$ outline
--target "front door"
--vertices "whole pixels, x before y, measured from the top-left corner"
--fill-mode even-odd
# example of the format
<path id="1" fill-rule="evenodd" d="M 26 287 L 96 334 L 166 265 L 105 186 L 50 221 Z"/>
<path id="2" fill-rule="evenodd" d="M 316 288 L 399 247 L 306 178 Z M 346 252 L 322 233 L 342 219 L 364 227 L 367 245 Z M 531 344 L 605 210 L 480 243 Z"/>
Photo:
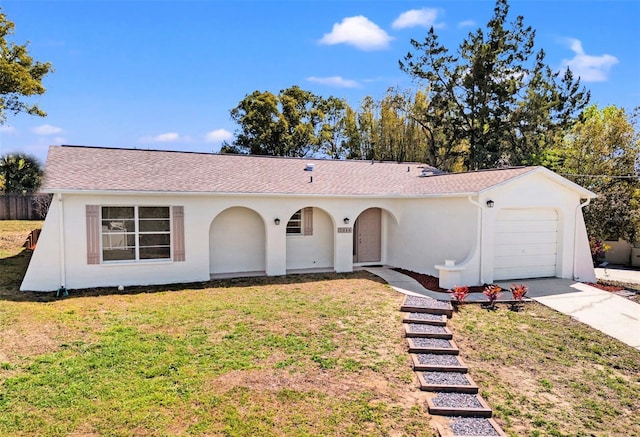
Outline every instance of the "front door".
<path id="1" fill-rule="evenodd" d="M 381 208 L 370 208 L 361 213 L 357 219 L 354 226 L 354 262 L 358 263 L 369 262 L 381 262 Z"/>

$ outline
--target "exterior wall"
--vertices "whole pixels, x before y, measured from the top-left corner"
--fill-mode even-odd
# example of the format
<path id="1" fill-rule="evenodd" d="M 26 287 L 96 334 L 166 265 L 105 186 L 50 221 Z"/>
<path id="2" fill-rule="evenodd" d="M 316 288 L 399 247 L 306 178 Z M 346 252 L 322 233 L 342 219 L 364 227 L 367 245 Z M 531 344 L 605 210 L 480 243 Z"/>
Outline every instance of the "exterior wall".
<path id="1" fill-rule="evenodd" d="M 556 276 L 561 278 L 572 279 L 578 279 L 582 281 L 595 281 L 595 275 L 590 261 L 585 266 L 584 257 L 584 248 L 586 243 L 586 255 L 589 256 L 588 243 L 580 206 L 580 194 L 562 186 L 540 172 L 520 179 L 482 194 L 479 198 L 479 203 L 483 209 L 483 235 L 484 243 L 481 248 L 480 254 L 482 261 L 481 283 L 489 283 L 493 282 L 495 227 L 497 212 L 503 208 L 554 208 L 558 214 L 558 248 Z M 494 200 L 494 208 L 487 208 L 485 203 L 489 200 Z"/>
<path id="2" fill-rule="evenodd" d="M 478 244 L 477 225 L 478 208 L 465 198 L 453 198 L 408 199 L 401 202 L 400 211 L 398 215 L 398 224 L 391 223 L 388 230 L 388 264 L 401 267 L 410 270 L 435 276 L 440 275 L 434 265 L 443 264 L 445 259 L 455 260 L 457 264 L 464 262 L 475 249 Z M 467 267 L 467 273 L 472 274 L 477 270 L 477 259 Z"/>
<path id="3" fill-rule="evenodd" d="M 500 208 L 552 208 L 558 212 L 559 221 L 557 277 L 595 281 L 578 193 L 559 184 L 541 171 L 472 197 L 406 198 L 238 195 L 234 196 L 183 194 L 67 194 L 55 197 L 22 285 L 21 290 L 50 291 L 63 286 L 70 289 L 104 286 L 161 284 L 209 280 L 211 271 L 223 273 L 252 271 L 260 267 L 268 275 L 284 275 L 288 269 L 331 267 L 337 272 L 353 271 L 353 237 L 352 228 L 359 214 L 368 208 L 377 207 L 382 209 L 381 263 L 438 276 L 436 265 L 444 264 L 444 260 L 455 260 L 457 267 L 462 267 L 460 284 L 473 285 L 493 282 L 495 219 Z M 112 205 L 184 206 L 185 256 L 184 262 L 160 261 L 88 265 L 87 260 L 86 205 Z M 295 211 L 309 206 L 314 207 L 314 236 L 299 241 L 286 237 L 286 222 Z M 251 242 L 256 251 L 254 258 L 226 258 L 237 246 L 218 253 L 218 241 L 224 241 L 219 245 L 235 244 L 246 248 Z M 225 211 L 238 207 L 247 209 L 235 218 L 226 215 Z M 241 222 L 254 223 L 252 233 L 243 234 Z M 488 199 L 494 200 L 494 209 L 485 206 Z M 260 235 L 260 220 L 264 231 Z M 274 224 L 277 217 L 281 225 Z M 350 224 L 343 224 L 346 217 Z"/>
<path id="4" fill-rule="evenodd" d="M 209 245 L 210 249 L 209 262 L 209 270 L 211 274 L 241 272 L 265 272 L 265 225 L 263 219 L 253 210 L 242 207 L 232 207 L 222 212 L 213 220 L 209 234 Z"/>
<path id="5" fill-rule="evenodd" d="M 610 246 L 610 248 L 605 254 L 605 260 L 611 264 L 630 265 L 632 244 L 625 240 L 619 239 L 616 241 L 605 241 L 604 243 Z"/>
<path id="6" fill-rule="evenodd" d="M 264 263 L 250 257 L 236 264 L 214 262 L 214 272 L 242 272 L 255 270 L 258 262 L 265 266 L 261 269 L 268 275 L 285 275 L 287 268 L 304 268 L 331 267 L 338 272 L 353 271 L 352 255 L 353 249 L 352 233 L 337 233 L 336 227 L 351 228 L 358 214 L 369 207 L 379 207 L 386 211 L 396 209 L 396 201 L 377 198 L 339 198 L 288 196 L 232 196 L 149 194 L 144 195 L 64 194 L 51 208 L 25 278 L 21 286 L 21 290 L 40 291 L 51 291 L 63 286 L 69 289 L 79 288 L 161 284 L 209 280 L 212 267 L 212 242 L 218 234 L 213 223 L 221 213 L 222 223 L 232 224 L 223 214 L 230 208 L 238 207 L 250 209 L 264 224 L 264 243 L 257 244 L 263 246 Z M 159 261 L 87 265 L 86 205 L 116 206 L 121 205 L 184 206 L 185 262 Z M 305 241 L 313 244 L 288 245 L 291 252 L 287 255 L 286 221 L 295 211 L 312 205 L 318 213 L 314 218 L 314 233 L 318 238 Z M 238 237 L 233 241 L 242 245 L 257 238 L 257 234 Z M 350 218 L 350 225 L 342 224 L 345 217 Z M 243 220 L 253 214 L 246 210 Z M 280 218 L 280 225 L 275 225 L 274 218 Z M 218 257 L 218 252 L 213 249 L 213 258 Z"/>
<path id="7" fill-rule="evenodd" d="M 330 216 L 320 208 L 313 208 L 313 231 L 312 235 L 290 235 L 286 237 L 286 269 L 289 270 L 315 268 L 332 268 L 334 263 L 334 226 Z M 281 226 L 286 226 L 287 218 L 282 219 Z"/>

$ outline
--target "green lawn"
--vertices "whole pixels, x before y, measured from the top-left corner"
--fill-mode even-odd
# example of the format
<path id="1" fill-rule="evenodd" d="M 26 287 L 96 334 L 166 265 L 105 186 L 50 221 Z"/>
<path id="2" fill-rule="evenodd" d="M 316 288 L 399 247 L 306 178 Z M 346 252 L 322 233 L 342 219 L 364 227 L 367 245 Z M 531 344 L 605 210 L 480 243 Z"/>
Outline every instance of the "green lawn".
<path id="1" fill-rule="evenodd" d="M 368 273 L 312 275 L 230 281 L 163 287 L 129 288 L 122 293 L 112 290 L 71 291 L 71 297 L 57 300 L 51 296 L 16 291 L 30 255 L 18 247 L 34 223 L 0 222 L 0 241 L 14 241 L 0 245 L 0 390 L 0 435 L 48 436 L 143 435 L 290 436 L 345 435 L 434 436 L 424 404 L 427 394 L 420 392 L 409 362 L 398 310 L 402 297 Z M 518 314 L 504 308 L 491 312 L 467 305 L 449 322 L 473 375 L 504 429 L 511 435 L 626 436 L 640 435 L 636 412 L 640 411 L 640 353 L 540 305 L 532 304 Z"/>

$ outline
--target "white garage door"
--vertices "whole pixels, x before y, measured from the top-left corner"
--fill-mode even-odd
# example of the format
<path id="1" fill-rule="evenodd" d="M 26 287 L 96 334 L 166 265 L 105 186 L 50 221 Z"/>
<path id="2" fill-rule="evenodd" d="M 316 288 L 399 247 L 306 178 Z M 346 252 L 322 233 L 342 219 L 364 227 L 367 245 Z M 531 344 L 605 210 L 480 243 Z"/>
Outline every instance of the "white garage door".
<path id="1" fill-rule="evenodd" d="M 495 253 L 494 276 L 495 280 L 547 277 L 556 276 L 556 269 L 558 242 L 558 217 L 556 211 L 552 209 L 503 209 L 498 212 L 497 216 L 495 236 Z"/>

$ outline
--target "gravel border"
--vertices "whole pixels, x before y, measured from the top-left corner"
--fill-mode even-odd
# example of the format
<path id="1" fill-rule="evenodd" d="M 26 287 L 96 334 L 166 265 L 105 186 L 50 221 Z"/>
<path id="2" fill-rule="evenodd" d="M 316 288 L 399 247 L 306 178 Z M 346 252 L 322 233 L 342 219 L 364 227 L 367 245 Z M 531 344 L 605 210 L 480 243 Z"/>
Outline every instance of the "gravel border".
<path id="1" fill-rule="evenodd" d="M 470 386 L 471 384 L 465 375 L 465 374 L 454 372 L 445 372 L 430 371 L 426 372 L 421 372 L 425 382 L 429 385 L 443 385 L 447 386 L 452 385 L 466 385 Z"/>
<path id="2" fill-rule="evenodd" d="M 462 366 L 456 355 L 440 354 L 416 354 L 416 357 L 419 364 L 426 365 L 449 366 Z"/>
<path id="3" fill-rule="evenodd" d="M 459 417 L 455 416 L 450 423 L 450 427 L 456 436 L 498 436 L 500 435 L 486 418 L 477 418 Z"/>
<path id="4" fill-rule="evenodd" d="M 414 333 L 440 334 L 447 334 L 445 327 L 433 325 L 424 324 L 408 323 L 407 326 L 407 332 Z"/>
<path id="5" fill-rule="evenodd" d="M 434 406 L 441 408 L 484 408 L 484 407 L 475 394 L 440 392 L 432 401 Z"/>
<path id="6" fill-rule="evenodd" d="M 413 343 L 416 348 L 440 348 L 445 349 L 449 348 L 453 349 L 453 345 L 451 344 L 450 340 L 433 338 L 418 337 L 416 338 L 412 338 Z"/>
<path id="7" fill-rule="evenodd" d="M 438 322 L 442 321 L 442 315 L 426 313 L 422 313 L 412 312 L 405 318 L 408 320 L 412 320 L 431 321 Z"/>
<path id="8" fill-rule="evenodd" d="M 421 297 L 409 295 L 405 299 L 404 306 L 417 307 L 433 308 L 442 309 L 452 309 L 452 305 L 448 302 L 444 302 L 428 297 Z"/>

